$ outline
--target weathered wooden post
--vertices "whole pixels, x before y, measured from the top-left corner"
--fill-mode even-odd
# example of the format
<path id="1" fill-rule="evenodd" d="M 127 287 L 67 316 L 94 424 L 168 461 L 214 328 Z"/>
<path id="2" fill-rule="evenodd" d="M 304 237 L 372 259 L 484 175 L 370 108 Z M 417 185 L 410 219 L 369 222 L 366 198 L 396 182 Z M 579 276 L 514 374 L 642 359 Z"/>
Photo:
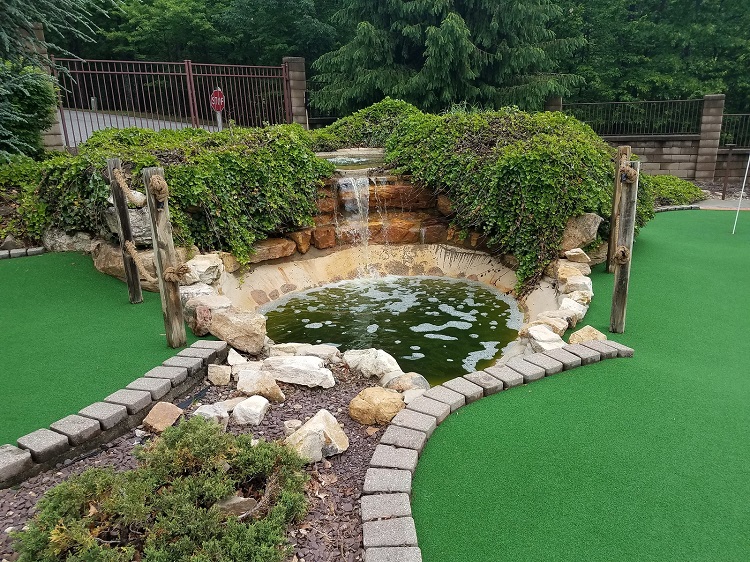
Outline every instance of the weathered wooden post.
<path id="1" fill-rule="evenodd" d="M 635 223 L 640 166 L 639 161 L 622 164 L 634 168 L 635 173 L 626 178 L 622 183 L 622 195 L 620 207 L 618 238 L 617 246 L 614 253 L 614 285 L 610 323 L 610 332 L 617 333 L 623 333 L 625 329 L 626 312 Z"/>
<path id="2" fill-rule="evenodd" d="M 109 158 L 107 162 L 111 190 L 119 228 L 119 238 L 124 265 L 126 280 L 128 287 L 130 303 L 135 304 L 143 302 L 142 292 L 139 272 L 135 261 L 126 248 L 128 242 L 133 243 L 132 229 L 130 222 L 125 194 L 116 176 L 115 170 L 120 170 L 121 163 L 119 158 Z"/>
<path id="3" fill-rule="evenodd" d="M 614 270 L 614 254 L 618 243 L 617 239 L 620 213 L 619 214 L 622 194 L 622 179 L 620 169 L 624 163 L 630 162 L 631 158 L 631 146 L 620 146 L 617 150 L 617 155 L 615 161 L 615 178 L 613 195 L 612 200 L 612 211 L 610 219 L 610 234 L 608 243 L 607 264 L 607 272 L 612 273 Z"/>
<path id="4" fill-rule="evenodd" d="M 164 176 L 163 168 L 152 167 L 143 169 L 143 175 L 151 221 L 154 253 L 154 258 L 159 286 L 167 340 L 168 345 L 173 348 L 184 346 L 186 342 L 186 335 L 182 308 L 179 290 L 179 282 L 175 275 L 178 267 L 171 226 L 168 202 L 168 191 Z"/>

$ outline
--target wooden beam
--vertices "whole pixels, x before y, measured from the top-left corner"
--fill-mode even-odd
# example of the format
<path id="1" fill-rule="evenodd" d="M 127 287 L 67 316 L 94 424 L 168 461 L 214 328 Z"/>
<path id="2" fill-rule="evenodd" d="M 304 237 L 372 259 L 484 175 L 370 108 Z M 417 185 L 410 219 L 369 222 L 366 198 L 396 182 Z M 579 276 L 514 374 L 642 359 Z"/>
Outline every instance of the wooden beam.
<path id="1" fill-rule="evenodd" d="M 634 182 L 622 184 L 622 196 L 619 219 L 618 244 L 614 254 L 614 285 L 610 323 L 610 332 L 617 333 L 623 333 L 625 329 L 626 313 L 632 255 L 632 250 L 634 235 L 639 177 L 639 173 Z M 630 163 L 640 172 L 640 161 Z"/>
<path id="2" fill-rule="evenodd" d="M 151 190 L 151 179 L 155 176 L 164 176 L 163 168 L 144 168 L 143 177 L 151 220 L 154 254 L 154 258 L 159 286 L 167 341 L 168 345 L 173 348 L 181 347 L 186 344 L 186 334 L 178 282 L 164 280 L 164 273 L 167 268 L 174 268 L 178 266 L 173 239 L 169 212 L 168 199 L 162 202 L 157 200 Z"/>
<path id="3" fill-rule="evenodd" d="M 614 270 L 614 254 L 618 243 L 617 239 L 619 226 L 620 215 L 619 211 L 622 197 L 622 183 L 620 171 L 623 162 L 630 162 L 631 158 L 631 146 L 620 146 L 617 150 L 617 154 L 615 160 L 615 177 L 612 201 L 612 210 L 610 220 L 610 233 L 607 257 L 607 271 L 611 274 Z"/>
<path id="4" fill-rule="evenodd" d="M 121 163 L 119 158 L 109 158 L 107 162 L 111 191 L 116 211 L 118 226 L 118 233 L 123 260 L 127 285 L 128 287 L 130 303 L 134 304 L 143 303 L 142 291 L 139 272 L 135 261 L 126 249 L 126 242 L 133 242 L 132 230 L 127 205 L 126 196 L 115 178 L 114 169 L 121 169 Z"/>

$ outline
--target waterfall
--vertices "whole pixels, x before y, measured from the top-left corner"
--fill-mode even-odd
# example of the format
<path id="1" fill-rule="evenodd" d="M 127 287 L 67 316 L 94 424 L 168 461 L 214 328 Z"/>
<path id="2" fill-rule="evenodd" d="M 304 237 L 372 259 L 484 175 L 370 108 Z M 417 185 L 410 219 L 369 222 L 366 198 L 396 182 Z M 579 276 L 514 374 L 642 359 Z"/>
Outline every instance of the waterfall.
<path id="1" fill-rule="evenodd" d="M 365 176 L 361 177 L 348 177 L 340 178 L 338 182 L 339 196 L 343 203 L 345 220 L 337 226 L 337 230 L 339 237 L 361 248 L 362 254 L 362 263 L 359 268 L 359 277 L 370 277 L 377 276 L 377 272 L 371 270 L 369 258 L 369 203 L 371 178 Z"/>

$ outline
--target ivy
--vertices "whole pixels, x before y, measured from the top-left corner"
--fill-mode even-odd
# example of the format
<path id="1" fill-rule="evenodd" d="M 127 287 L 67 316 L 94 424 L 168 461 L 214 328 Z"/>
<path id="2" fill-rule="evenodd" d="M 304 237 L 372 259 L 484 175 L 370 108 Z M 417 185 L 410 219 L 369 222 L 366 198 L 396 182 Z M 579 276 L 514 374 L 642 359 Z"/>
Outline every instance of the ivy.
<path id="1" fill-rule="evenodd" d="M 641 186 L 652 193 L 656 205 L 660 206 L 681 205 L 688 205 L 707 198 L 702 190 L 694 184 L 690 182 L 677 177 L 668 175 L 658 176 L 650 176 L 642 173 L 641 180 Z"/>

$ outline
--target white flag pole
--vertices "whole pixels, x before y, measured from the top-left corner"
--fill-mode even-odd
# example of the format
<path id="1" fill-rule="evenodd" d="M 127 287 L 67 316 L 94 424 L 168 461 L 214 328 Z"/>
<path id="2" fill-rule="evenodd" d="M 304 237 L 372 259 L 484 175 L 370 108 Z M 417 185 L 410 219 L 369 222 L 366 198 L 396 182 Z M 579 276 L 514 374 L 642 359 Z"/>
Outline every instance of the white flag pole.
<path id="1" fill-rule="evenodd" d="M 743 197 L 746 183 L 748 175 L 748 171 L 750 170 L 750 155 L 749 155 L 745 173 L 742 186 L 741 193 L 738 205 L 736 216 L 734 223 L 732 234 L 735 234 L 736 227 Z"/>

